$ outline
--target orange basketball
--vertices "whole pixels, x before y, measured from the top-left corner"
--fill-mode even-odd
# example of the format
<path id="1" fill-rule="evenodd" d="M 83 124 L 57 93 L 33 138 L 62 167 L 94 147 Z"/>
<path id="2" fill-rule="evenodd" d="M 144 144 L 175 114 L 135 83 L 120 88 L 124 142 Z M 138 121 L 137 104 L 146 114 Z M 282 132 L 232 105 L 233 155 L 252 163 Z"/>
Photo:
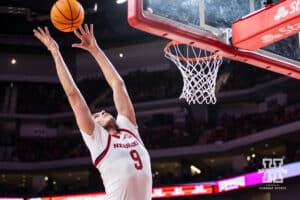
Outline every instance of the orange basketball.
<path id="1" fill-rule="evenodd" d="M 84 12 L 83 8 L 79 2 L 75 0 L 58 0 L 52 7 L 50 14 L 50 18 L 52 23 L 54 27 L 63 32 L 71 32 L 75 30 L 79 27 L 80 27 L 84 20 Z"/>

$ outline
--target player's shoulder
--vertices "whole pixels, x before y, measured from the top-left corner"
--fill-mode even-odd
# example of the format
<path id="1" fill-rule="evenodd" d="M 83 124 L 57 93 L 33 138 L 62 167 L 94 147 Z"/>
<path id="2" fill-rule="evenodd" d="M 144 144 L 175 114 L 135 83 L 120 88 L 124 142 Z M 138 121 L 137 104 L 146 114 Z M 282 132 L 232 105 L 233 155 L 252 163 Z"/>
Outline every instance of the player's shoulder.
<path id="1" fill-rule="evenodd" d="M 119 128 L 126 128 L 132 130 L 137 130 L 138 128 L 138 126 L 132 123 L 126 116 L 119 114 L 118 115 L 116 121 L 117 124 Z"/>
<path id="2" fill-rule="evenodd" d="M 99 124 L 95 123 L 95 126 L 93 131 L 92 134 L 88 134 L 81 130 L 80 131 L 83 138 L 87 145 L 88 144 L 92 144 L 96 142 L 96 143 L 100 141 L 102 141 L 102 142 L 106 140 L 105 138 L 107 138 L 108 134 L 106 130 L 101 126 Z"/>

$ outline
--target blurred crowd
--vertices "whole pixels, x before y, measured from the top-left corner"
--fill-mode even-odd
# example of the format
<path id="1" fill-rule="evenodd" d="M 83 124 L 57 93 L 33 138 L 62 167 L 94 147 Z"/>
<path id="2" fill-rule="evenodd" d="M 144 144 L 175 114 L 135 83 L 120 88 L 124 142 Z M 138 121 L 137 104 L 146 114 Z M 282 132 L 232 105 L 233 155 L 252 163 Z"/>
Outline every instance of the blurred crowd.
<path id="1" fill-rule="evenodd" d="M 0 105 L 3 105 L 6 95 L 7 97 L 7 101 L 12 102 L 16 102 L 15 105 L 10 106 L 15 108 L 9 112 L 21 113 L 40 114 L 65 112 L 70 111 L 70 107 L 61 85 L 58 83 L 38 83 L 18 82 L 14 83 L 2 82 L 0 85 L 1 98 L 0 96 Z M 129 73 L 123 77 L 127 86 L 128 92 L 131 97 L 133 102 L 143 102 L 171 98 L 177 98 L 180 94 L 182 82 L 179 72 L 171 70 L 170 70 L 156 72 L 136 71 Z M 79 88 L 89 105 L 93 104 L 97 108 L 103 108 L 103 106 L 113 106 L 112 96 L 112 92 L 103 77 L 99 77 L 97 78 L 83 80 L 77 83 Z M 16 94 L 12 95 L 14 90 L 17 90 Z M 12 101 L 14 95 L 16 100 Z M 8 112 L 3 110 L 2 110 L 2 112 Z"/>
<path id="2" fill-rule="evenodd" d="M 50 113 L 56 113 L 70 111 L 70 107 L 67 101 L 67 99 L 60 84 L 58 83 L 41 83 L 19 82 L 0 82 L 0 111 L 4 112 L 21 113 L 33 113 L 37 114 Z M 179 97 L 183 84 L 182 77 L 178 69 L 174 65 L 172 68 L 167 70 L 150 72 L 143 70 L 132 71 L 122 77 L 124 78 L 128 91 L 134 103 L 151 101 Z M 231 69 L 229 77 L 225 84 L 221 84 L 220 92 L 225 91 L 241 89 L 249 87 L 270 80 L 280 77 L 278 75 L 264 72 L 262 70 L 251 67 L 246 67 L 239 63 L 232 63 L 222 67 Z M 80 80 L 77 84 L 88 104 L 93 104 L 97 107 L 109 106 L 113 106 L 112 97 L 112 93 L 105 80 L 103 77 Z M 2 107 L 12 107 L 8 111 Z M 241 69 L 246 72 L 241 73 Z"/>
<path id="3" fill-rule="evenodd" d="M 148 150 L 196 145 L 201 141 L 201 145 L 224 142 L 295 121 L 300 120 L 300 108 L 292 111 L 286 111 L 283 107 L 263 113 L 247 114 L 239 116 L 233 116 L 226 114 L 215 120 L 215 124 L 199 124 L 194 118 L 189 109 L 183 106 L 181 112 L 166 114 L 155 114 L 138 120 L 140 133 Z M 4 131 L 0 136 L 0 161 L 27 162 L 34 162 L 67 159 L 72 158 L 89 157 L 89 152 L 84 144 L 74 120 L 62 124 L 70 130 L 76 130 L 76 134 L 65 135 L 49 138 L 25 138 L 20 136 L 18 131 L 10 133 Z M 60 84 L 40 83 L 17 83 L 1 82 L 0 87 L 0 111 L 7 113 L 17 113 L 46 114 L 70 111 L 70 107 Z M 182 84 L 182 78 L 179 71 L 175 67 L 173 69 L 149 72 L 140 70 L 129 73 L 123 77 L 126 83 L 129 94 L 134 102 L 146 102 L 163 99 L 176 98 L 180 95 Z M 259 70 L 244 68 L 247 72 L 241 73 L 235 69 L 243 65 L 235 63 L 227 82 L 219 91 L 231 91 L 250 87 L 256 84 L 275 79 L 280 76 L 268 73 L 263 73 Z M 79 81 L 78 86 L 89 105 L 94 105 L 94 109 L 112 105 L 112 93 L 104 79 L 99 77 L 98 81 L 94 79 Z M 181 183 L 212 180 L 232 175 L 232 171 L 204 171 L 199 175 L 192 175 L 187 172 L 190 165 L 183 162 L 181 175 L 177 176 L 171 173 L 163 174 L 153 174 L 154 186 Z M 95 189 L 91 186 L 76 188 L 76 186 L 57 187 L 53 186 L 46 187 L 42 194 L 46 195 L 99 191 L 99 187 Z M 24 187 L 13 187 L 0 184 L 0 194 L 31 194 Z M 245 171 L 258 170 L 260 162 L 253 160 Z M 15 95 L 15 105 L 10 105 L 10 109 L 4 109 L 14 95 Z M 5 125 L 0 123 L 0 128 Z M 8 92 L 14 90 L 18 92 Z"/>
<path id="4" fill-rule="evenodd" d="M 262 84 L 267 82 L 278 78 L 283 77 L 282 75 L 275 73 L 270 72 L 253 66 L 242 63 L 236 62 L 231 62 L 227 64 L 226 63 L 221 66 L 220 71 L 224 70 L 223 74 L 229 73 L 230 75 L 228 78 L 227 82 L 221 88 L 220 92 L 224 91 L 239 90 L 255 86 L 255 85 Z M 223 73 L 218 73 L 221 74 Z"/>
<path id="5" fill-rule="evenodd" d="M 277 127 L 291 122 L 300 120 L 300 108 L 289 111 L 285 111 L 284 107 L 279 107 L 278 109 L 269 111 L 264 113 L 259 113 L 244 115 L 237 117 L 224 114 L 217 122 L 218 126 L 211 128 L 207 142 L 207 143 L 224 142 L 232 139 L 237 138 L 264 130 Z"/>
<path id="6" fill-rule="evenodd" d="M 190 162 L 186 160 L 181 160 L 179 172 L 176 174 L 170 171 L 166 173 L 160 173 L 152 169 L 153 187 L 159 187 L 163 186 L 180 184 L 193 183 L 205 182 L 214 181 L 227 178 L 232 177 L 251 172 L 255 172 L 259 169 L 263 169 L 262 160 L 264 157 L 257 154 L 257 156 L 255 159 L 251 159 L 246 166 L 242 170 L 238 172 L 234 171 L 231 167 L 213 168 L 206 166 L 202 166 L 200 174 L 192 174 L 190 168 Z M 88 172 L 88 178 L 86 184 L 76 184 L 76 182 L 71 184 L 65 184 L 53 183 L 53 180 L 50 176 L 42 190 L 37 191 L 30 186 L 30 182 L 25 188 L 21 185 L 1 185 L 0 181 L 0 196 L 8 197 L 10 196 L 14 197 L 19 196 L 32 196 L 30 197 L 39 196 L 51 196 L 71 194 L 88 193 L 92 193 L 97 192 L 104 191 L 104 187 L 102 182 L 99 177 L 100 175 L 96 168 L 90 166 L 86 169 Z M 293 160 L 289 160 L 288 162 L 300 160 L 300 153 Z M 274 156 L 273 158 L 278 158 L 278 156 Z"/>
<path id="7" fill-rule="evenodd" d="M 202 141 L 201 145 L 213 143 L 222 143 L 237 138 L 286 124 L 295 121 L 300 120 L 300 108 L 288 112 L 282 107 L 277 108 L 279 109 L 262 113 L 249 114 L 236 117 L 228 115 L 224 115 L 216 122 L 218 126 L 203 126 L 196 123 L 191 114 L 187 113 L 178 116 L 171 114 L 155 114 L 150 117 L 139 122 L 139 128 L 141 136 L 145 144 L 148 149 L 157 149 L 195 145 Z M 62 135 L 58 137 L 48 138 L 39 137 L 33 138 L 22 137 L 15 134 L 3 134 L 2 146 L 12 147 L 12 151 L 11 156 L 0 156 L 0 160 L 25 161 L 29 161 L 56 160 L 70 158 L 83 157 L 90 156 L 77 129 L 73 134 Z M 76 129 L 76 125 L 73 120 L 70 126 Z"/>

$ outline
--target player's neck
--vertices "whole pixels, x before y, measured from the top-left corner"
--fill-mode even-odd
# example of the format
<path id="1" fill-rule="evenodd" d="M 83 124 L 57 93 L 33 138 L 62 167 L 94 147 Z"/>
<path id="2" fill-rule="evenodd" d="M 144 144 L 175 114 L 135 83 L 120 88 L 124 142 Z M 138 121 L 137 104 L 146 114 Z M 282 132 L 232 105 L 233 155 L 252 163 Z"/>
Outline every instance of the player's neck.
<path id="1" fill-rule="evenodd" d="M 118 134 L 118 130 L 116 128 L 110 127 L 112 128 L 108 128 L 107 130 L 110 135 L 117 135 Z"/>

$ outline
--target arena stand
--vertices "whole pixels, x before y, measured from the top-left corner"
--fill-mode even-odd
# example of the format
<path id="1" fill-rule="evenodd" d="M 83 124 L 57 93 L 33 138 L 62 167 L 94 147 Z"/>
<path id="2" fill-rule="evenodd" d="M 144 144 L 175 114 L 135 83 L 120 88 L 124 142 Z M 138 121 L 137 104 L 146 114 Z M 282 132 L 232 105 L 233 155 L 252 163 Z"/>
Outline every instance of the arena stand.
<path id="1" fill-rule="evenodd" d="M 268 83 L 254 84 L 253 89 L 245 86 L 244 90 L 234 89 L 225 92 L 221 90 L 218 108 L 212 110 L 208 107 L 203 108 L 208 112 L 214 113 L 214 117 L 208 116 L 199 120 L 195 114 L 200 109 L 194 106 L 189 106 L 175 99 L 179 94 L 178 88 L 173 90 L 167 90 L 177 77 L 175 72 L 172 76 L 170 71 L 149 73 L 140 71 L 136 71 L 128 74 L 125 79 L 135 101 L 138 114 L 140 133 L 153 158 L 153 182 L 155 187 L 177 184 L 216 180 L 241 174 L 261 169 L 261 160 L 267 155 L 274 157 L 284 157 L 287 164 L 299 160 L 299 142 L 281 140 L 282 136 L 275 136 L 267 141 L 259 139 L 259 133 L 264 134 L 275 129 L 290 127 L 299 121 L 300 115 L 297 99 L 300 99 L 292 90 L 286 92 L 282 101 L 282 96 L 277 97 L 274 91 L 276 103 L 269 104 L 263 97 L 259 103 L 250 98 L 245 101 L 245 96 L 252 95 L 262 88 L 270 89 L 282 81 L 287 81 L 291 86 L 295 85 L 293 81 L 280 78 L 270 79 Z M 1 177 L 1 196 L 11 196 L 17 193 L 21 196 L 52 195 L 103 191 L 103 187 L 98 178 L 99 174 L 90 166 L 89 153 L 83 143 L 63 92 L 58 84 L 44 84 L 18 83 L 10 84 L 6 81 L 3 88 L 18 88 L 17 109 L 2 113 L 1 130 L 1 160 L 2 166 L 15 166 L 10 169 L 4 167 L 5 172 Z M 103 89 L 102 81 L 86 80 L 79 83 L 89 103 L 96 111 L 103 104 L 107 110 L 112 111 L 111 105 L 107 99 L 111 98 L 111 92 L 105 92 L 105 98 L 88 92 L 96 90 L 106 91 L 107 85 Z M 230 145 L 239 140 L 247 140 L 249 135 L 253 135 L 261 142 L 241 145 L 242 151 L 224 151 L 218 155 L 199 150 L 200 158 L 188 153 L 193 148 L 210 148 L 209 145 Z M 25 92 L 36 91 L 31 106 L 25 106 L 33 96 L 21 96 Z M 227 102 L 227 98 L 235 99 L 235 105 L 243 111 L 232 110 L 231 106 Z M 163 78 L 159 78 L 147 87 L 138 87 L 161 74 Z M 57 177 L 73 177 L 78 184 L 70 184 L 71 180 L 67 181 L 62 180 Z M 191 173 L 190 168 L 193 165 L 201 169 L 201 173 Z M 235 163 L 242 160 L 247 164 L 234 168 Z M 243 104 L 251 105 L 257 109 L 246 110 Z M 37 187 L 33 183 L 37 178 L 43 187 Z M 235 93 L 249 90 L 249 92 L 241 95 Z M 41 169 L 42 163 L 50 167 Z M 284 134 L 294 134 L 292 130 Z M 181 156 L 186 152 L 189 156 Z M 69 163 L 77 163 L 73 167 Z M 25 171 L 20 169 L 23 164 Z M 26 163 L 31 166 L 26 168 Z M 139 78 L 145 75 L 145 79 Z M 248 84 L 253 86 L 252 81 Z M 160 87 L 152 84 L 162 85 Z M 93 86 L 93 90 L 88 89 Z M 227 97 L 223 97 L 226 93 Z"/>
<path id="2" fill-rule="evenodd" d="M 1 86 L 2 102 L 6 96 L 6 98 L 12 98 L 11 96 L 12 90 L 16 89 L 17 90 L 15 110 L 11 111 L 18 113 L 37 113 L 54 113 L 65 112 L 70 110 L 69 106 L 63 91 L 61 85 L 57 83 L 47 83 L 39 82 L 35 83 L 25 82 L 13 82 L 1 81 Z M 131 96 L 133 101 L 137 103 L 164 99 L 175 98 L 180 95 L 182 83 L 182 79 L 179 71 L 175 67 L 171 65 L 169 70 L 151 72 L 144 70 L 129 71 L 124 77 L 129 93 Z M 245 67 L 244 64 L 238 63 L 234 63 L 235 67 L 232 72 L 226 84 L 220 88 L 220 92 L 239 90 L 251 87 L 260 83 L 281 78 L 278 74 L 263 73 L 264 71 L 254 68 Z M 108 86 L 104 79 L 101 77 L 86 78 L 77 82 L 83 94 L 89 104 L 93 104 L 96 108 L 103 106 L 111 106 L 112 104 L 111 100 L 112 94 L 108 92 L 106 96 L 99 99 L 99 96 L 109 90 Z M 241 69 L 245 72 L 243 74 L 235 69 Z M 245 76 L 245 74 L 251 74 L 250 78 Z M 39 103 L 44 101 L 44 104 Z"/>

